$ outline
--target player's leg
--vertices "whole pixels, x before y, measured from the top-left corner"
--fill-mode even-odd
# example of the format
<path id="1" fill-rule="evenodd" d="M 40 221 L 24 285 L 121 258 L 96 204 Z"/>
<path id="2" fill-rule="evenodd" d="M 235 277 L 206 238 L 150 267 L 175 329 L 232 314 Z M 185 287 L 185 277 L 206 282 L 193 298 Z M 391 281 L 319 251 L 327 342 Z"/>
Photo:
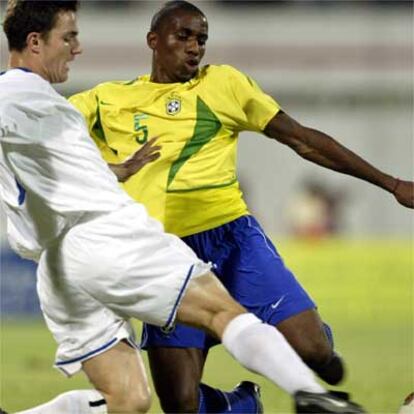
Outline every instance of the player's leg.
<path id="1" fill-rule="evenodd" d="M 266 322 L 277 327 L 300 356 L 319 376 L 330 384 L 337 384 L 343 378 L 344 372 L 342 361 L 334 354 L 332 335 L 328 326 L 322 323 L 313 301 L 286 266 L 272 243 L 265 234 L 257 221 L 251 216 L 245 216 L 231 223 L 233 236 L 233 242 L 236 246 L 233 252 L 223 263 L 219 262 L 217 271 L 223 283 L 237 300 Z"/>
<path id="2" fill-rule="evenodd" d="M 312 373 L 290 346 L 283 336 L 276 328 L 264 323 L 233 300 L 220 282 L 211 272 L 191 280 L 178 309 L 177 318 L 179 322 L 202 328 L 221 340 L 226 349 L 246 368 L 267 378 L 293 396 L 298 395 L 307 395 L 319 412 L 356 413 L 365 412 L 353 403 L 339 397 L 335 401 L 315 379 Z"/>
<path id="3" fill-rule="evenodd" d="M 170 413 L 228 413 L 232 412 L 243 413 L 262 413 L 262 408 L 258 386 L 247 381 L 240 383 L 232 392 L 226 392 L 200 382 L 202 376 L 206 352 L 199 348 L 185 348 L 158 346 L 149 346 L 147 349 L 154 386 L 162 408 L 163 412 Z M 195 331 L 197 335 L 200 330 L 178 325 L 179 337 L 185 336 L 188 332 Z M 174 331 L 173 335 L 178 334 Z"/>
<path id="4" fill-rule="evenodd" d="M 99 273 L 94 273 L 94 263 L 90 255 L 91 250 L 77 240 L 71 240 L 70 234 L 60 242 L 49 247 L 43 254 L 40 260 L 37 273 L 37 288 L 44 318 L 58 345 L 55 366 L 68 376 L 72 376 L 83 368 L 97 390 L 72 391 L 59 396 L 45 405 L 29 410 L 25 414 L 40 413 L 44 414 L 100 413 L 120 409 L 125 412 L 147 412 L 149 405 L 149 394 L 147 382 L 141 359 L 134 347 L 133 326 L 104 306 L 92 295 L 85 290 L 85 281 L 89 275 L 91 283 L 97 285 L 104 275 Z M 72 257 L 70 246 L 85 254 L 75 253 Z"/>
<path id="5" fill-rule="evenodd" d="M 200 382 L 203 371 L 206 353 L 198 348 L 182 348 L 151 346 L 147 348 L 152 378 L 163 412 L 168 413 L 228 413 L 232 412 L 243 413 L 262 413 L 262 405 L 260 401 L 260 390 L 257 385 L 246 381 L 242 382 L 231 391 L 227 392 Z M 198 331 L 198 329 L 194 329 L 180 325 L 180 334 L 183 330 Z"/>
<path id="6" fill-rule="evenodd" d="M 317 383 L 312 374 L 278 331 L 272 326 L 265 324 L 232 299 L 222 284 L 211 272 L 191 280 L 177 312 L 177 321 L 204 329 L 222 341 L 227 350 L 247 368 L 263 375 L 270 379 L 290 394 L 300 390 L 315 392 L 324 392 L 323 388 Z"/>
<path id="7" fill-rule="evenodd" d="M 284 320 L 275 325 L 285 337 L 290 344 L 307 364 L 311 368 L 317 373 L 319 377 L 329 384 L 334 385 L 339 383 L 343 380 L 345 373 L 344 365 L 341 357 L 333 351 L 333 344 L 329 337 L 330 328 L 322 322 L 319 315 L 315 309 L 309 309 Z"/>
<path id="8" fill-rule="evenodd" d="M 198 390 L 203 370 L 204 362 L 204 354 L 202 350 L 197 348 L 187 348 L 155 347 L 151 346 L 148 350 L 148 355 L 152 377 L 155 389 L 159 399 L 162 410 L 166 413 L 192 413 L 199 412 L 199 394 Z"/>
<path id="9" fill-rule="evenodd" d="M 107 351 L 97 356 L 83 362 L 82 367 L 93 386 L 103 395 L 109 412 L 134 413 L 144 413 L 148 411 L 151 404 L 150 391 L 144 365 L 141 357 L 138 351 L 126 342 L 122 341 Z"/>
<path id="10" fill-rule="evenodd" d="M 60 395 L 53 400 L 40 406 L 18 413 L 20 414 L 71 414 L 75 413 L 90 414 L 123 413 L 145 413 L 149 410 L 151 402 L 149 387 L 143 363 L 136 349 L 125 342 L 121 342 L 105 352 L 83 362 L 83 370 L 96 390 L 81 390 L 71 391 Z"/>

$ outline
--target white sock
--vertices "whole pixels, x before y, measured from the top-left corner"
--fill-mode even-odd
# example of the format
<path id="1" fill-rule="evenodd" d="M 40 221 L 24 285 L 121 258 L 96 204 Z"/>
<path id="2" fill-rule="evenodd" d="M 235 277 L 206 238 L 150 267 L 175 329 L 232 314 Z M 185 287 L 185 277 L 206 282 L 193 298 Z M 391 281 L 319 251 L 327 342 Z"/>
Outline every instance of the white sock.
<path id="1" fill-rule="evenodd" d="M 16 413 L 17 414 L 107 414 L 107 410 L 106 403 L 102 394 L 95 390 L 75 390 L 77 391 L 72 391 L 61 394 L 51 401 L 40 406 Z"/>
<path id="2" fill-rule="evenodd" d="M 224 332 L 222 342 L 225 347 L 235 359 L 239 361 L 244 367 L 269 379 L 281 388 L 292 395 L 299 390 L 317 393 L 327 392 L 316 380 L 312 372 L 305 364 L 288 343 L 282 334 L 274 327 L 264 323 L 254 315 L 250 313 L 246 313 L 236 317 L 229 323 Z"/>

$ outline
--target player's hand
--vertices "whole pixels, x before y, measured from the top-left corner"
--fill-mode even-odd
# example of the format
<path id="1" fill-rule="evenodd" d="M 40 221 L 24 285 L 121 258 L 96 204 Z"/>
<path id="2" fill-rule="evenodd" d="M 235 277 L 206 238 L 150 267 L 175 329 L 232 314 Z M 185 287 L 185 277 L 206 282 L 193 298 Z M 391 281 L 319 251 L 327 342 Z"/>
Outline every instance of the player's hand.
<path id="1" fill-rule="evenodd" d="M 146 142 L 143 146 L 130 157 L 121 164 L 109 164 L 111 170 L 115 173 L 117 177 L 119 182 L 124 182 L 139 171 L 147 164 L 154 161 L 160 157 L 161 146 L 155 144 L 158 137 L 154 137 Z"/>
<path id="2" fill-rule="evenodd" d="M 414 182 L 408 181 L 398 180 L 393 192 L 394 197 L 396 198 L 399 203 L 409 208 L 414 208 Z"/>

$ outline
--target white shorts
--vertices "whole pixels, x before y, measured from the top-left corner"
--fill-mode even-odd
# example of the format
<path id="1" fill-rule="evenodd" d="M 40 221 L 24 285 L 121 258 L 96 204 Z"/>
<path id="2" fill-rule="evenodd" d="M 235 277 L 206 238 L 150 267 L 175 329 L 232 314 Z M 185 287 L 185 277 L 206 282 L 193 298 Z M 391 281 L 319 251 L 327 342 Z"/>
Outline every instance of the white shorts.
<path id="1" fill-rule="evenodd" d="M 125 338 L 135 344 L 134 333 L 128 319 L 132 317 L 148 323 L 169 328 L 174 322 L 178 306 L 190 279 L 207 273 L 211 266 L 199 260 L 190 248 L 176 236 L 164 232 L 161 224 L 148 216 L 144 207 L 135 203 L 112 213 L 95 217 L 77 224 L 58 242 L 43 252 L 38 266 L 38 292 L 43 313 L 47 324 L 58 344 L 55 366 L 68 375 L 76 373 L 81 367 L 81 362 L 105 351 Z"/>

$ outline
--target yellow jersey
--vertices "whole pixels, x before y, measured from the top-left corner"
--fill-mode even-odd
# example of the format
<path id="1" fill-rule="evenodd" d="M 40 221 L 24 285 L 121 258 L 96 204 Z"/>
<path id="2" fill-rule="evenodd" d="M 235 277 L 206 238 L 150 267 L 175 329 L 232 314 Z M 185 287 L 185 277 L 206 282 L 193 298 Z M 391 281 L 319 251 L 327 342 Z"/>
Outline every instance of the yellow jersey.
<path id="1" fill-rule="evenodd" d="M 106 82 L 70 98 L 70 102 L 84 114 L 90 133 L 106 161 L 110 163 L 120 163 L 134 153 L 151 137 L 158 137 L 157 144 L 162 146 L 160 159 L 145 166 L 122 185 L 130 196 L 147 207 L 149 213 L 163 223 L 166 231 L 182 237 L 217 227 L 248 213 L 236 176 L 237 141 L 239 132 L 247 130 L 261 132 L 281 108 L 270 96 L 265 94 L 253 80 L 233 67 L 225 65 L 207 65 L 200 69 L 196 77 L 185 83 L 152 83 L 148 74 L 129 82 Z"/>

